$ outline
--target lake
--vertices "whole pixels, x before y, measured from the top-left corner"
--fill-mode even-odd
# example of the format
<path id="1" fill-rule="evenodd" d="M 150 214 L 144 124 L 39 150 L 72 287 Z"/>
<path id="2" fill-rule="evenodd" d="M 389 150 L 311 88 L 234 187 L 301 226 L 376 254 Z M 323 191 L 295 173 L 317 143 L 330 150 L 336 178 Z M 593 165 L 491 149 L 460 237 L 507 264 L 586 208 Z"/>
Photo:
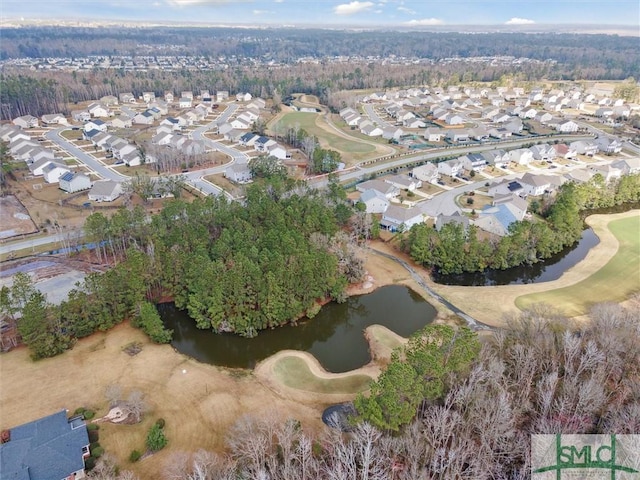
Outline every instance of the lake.
<path id="1" fill-rule="evenodd" d="M 177 309 L 173 303 L 159 304 L 158 309 L 166 327 L 174 330 L 172 344 L 178 351 L 205 363 L 235 368 L 254 368 L 256 363 L 280 351 L 289 349 L 305 351 L 315 356 L 326 370 L 335 373 L 344 372 L 358 368 L 368 363 L 371 359 L 367 342 L 364 336 L 364 328 L 374 324 L 382 325 L 402 336 L 407 337 L 433 321 L 437 313 L 435 308 L 414 291 L 405 286 L 393 285 L 379 288 L 369 294 L 349 297 L 346 302 L 340 304 L 333 302 L 324 305 L 314 318 L 301 321 L 296 325 L 288 325 L 271 330 L 263 330 L 256 338 L 246 338 L 227 333 L 217 334 L 208 330 L 199 330 L 186 312 Z"/>

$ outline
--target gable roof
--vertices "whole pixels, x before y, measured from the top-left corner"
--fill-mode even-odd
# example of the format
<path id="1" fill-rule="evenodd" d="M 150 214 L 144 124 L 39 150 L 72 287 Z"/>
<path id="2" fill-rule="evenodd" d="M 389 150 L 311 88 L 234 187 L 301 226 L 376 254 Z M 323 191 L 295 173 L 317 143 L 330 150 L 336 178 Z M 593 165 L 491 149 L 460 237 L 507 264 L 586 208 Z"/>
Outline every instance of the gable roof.
<path id="1" fill-rule="evenodd" d="M 89 445 L 88 435 L 84 421 L 77 419 L 68 420 L 64 409 L 59 412 L 10 429 L 11 437 L 9 442 L 0 445 L 0 469 L 3 478 L 19 480 L 59 480 L 68 476 L 74 472 L 84 469 L 84 464 L 82 448 Z"/>

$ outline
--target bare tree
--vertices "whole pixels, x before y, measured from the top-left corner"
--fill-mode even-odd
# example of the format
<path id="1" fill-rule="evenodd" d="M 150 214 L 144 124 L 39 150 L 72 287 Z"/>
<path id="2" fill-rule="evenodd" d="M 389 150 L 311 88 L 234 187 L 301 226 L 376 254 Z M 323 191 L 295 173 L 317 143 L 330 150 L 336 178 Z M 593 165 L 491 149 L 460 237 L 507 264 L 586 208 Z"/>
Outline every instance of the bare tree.
<path id="1" fill-rule="evenodd" d="M 134 418 L 136 422 L 140 421 L 147 408 L 146 402 L 144 400 L 144 394 L 138 390 L 133 390 L 129 395 L 126 402 L 126 406 L 130 413 Z"/>
<path id="2" fill-rule="evenodd" d="M 110 408 L 114 407 L 121 401 L 122 397 L 122 390 L 119 384 L 110 384 L 105 388 L 105 392 L 104 394 L 109 403 Z"/>

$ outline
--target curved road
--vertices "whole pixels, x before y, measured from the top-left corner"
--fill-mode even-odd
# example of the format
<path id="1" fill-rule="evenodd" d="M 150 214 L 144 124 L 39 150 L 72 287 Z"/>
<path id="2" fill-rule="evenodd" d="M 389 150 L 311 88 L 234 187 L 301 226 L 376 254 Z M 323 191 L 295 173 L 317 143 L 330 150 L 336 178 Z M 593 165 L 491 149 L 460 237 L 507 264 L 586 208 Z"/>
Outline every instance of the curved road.
<path id="1" fill-rule="evenodd" d="M 475 319 L 445 299 L 428 286 L 424 280 L 417 271 L 410 266 L 407 262 L 402 259 L 387 253 L 371 248 L 370 250 L 374 253 L 394 261 L 403 266 L 410 274 L 413 279 L 433 298 L 445 306 L 450 310 L 465 320 L 470 328 L 474 330 L 491 330 L 495 328 Z"/>
<path id="2" fill-rule="evenodd" d="M 372 122 L 376 124 L 382 128 L 385 128 L 391 126 L 391 124 L 380 117 L 376 111 L 374 105 L 370 104 L 364 104 L 363 107 L 365 111 L 369 117 Z"/>

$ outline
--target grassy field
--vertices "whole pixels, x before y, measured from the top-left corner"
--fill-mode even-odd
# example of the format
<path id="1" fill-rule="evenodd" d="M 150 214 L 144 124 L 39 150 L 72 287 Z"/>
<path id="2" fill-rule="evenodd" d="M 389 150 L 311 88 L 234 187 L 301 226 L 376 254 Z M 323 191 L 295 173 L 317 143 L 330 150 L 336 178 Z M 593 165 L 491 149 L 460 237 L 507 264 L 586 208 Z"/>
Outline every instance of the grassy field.
<path id="1" fill-rule="evenodd" d="M 367 154 L 375 152 L 375 146 L 370 144 L 351 140 L 332 133 L 317 125 L 317 121 L 320 117 L 318 113 L 298 112 L 285 114 L 279 122 L 289 128 L 297 124 L 311 135 L 318 137 L 321 143 L 324 143 L 326 147 L 334 149 L 346 154 Z"/>
<path id="2" fill-rule="evenodd" d="M 608 227 L 619 242 L 619 247 L 617 252 L 611 260 L 602 268 L 587 278 L 573 285 L 550 291 L 520 296 L 516 300 L 516 306 L 522 309 L 536 303 L 546 303 L 552 305 L 567 316 L 584 315 L 593 304 L 607 301 L 620 302 L 624 300 L 631 294 L 640 290 L 640 215 L 629 218 L 616 220 L 609 223 Z"/>
<path id="3" fill-rule="evenodd" d="M 288 387 L 311 392 L 323 394 L 352 394 L 367 390 L 371 377 L 361 374 L 355 374 L 331 378 L 321 378 L 312 373 L 307 362 L 304 359 L 297 356 L 285 356 L 278 359 L 273 368 L 273 373 L 276 379 L 284 385 Z"/>

